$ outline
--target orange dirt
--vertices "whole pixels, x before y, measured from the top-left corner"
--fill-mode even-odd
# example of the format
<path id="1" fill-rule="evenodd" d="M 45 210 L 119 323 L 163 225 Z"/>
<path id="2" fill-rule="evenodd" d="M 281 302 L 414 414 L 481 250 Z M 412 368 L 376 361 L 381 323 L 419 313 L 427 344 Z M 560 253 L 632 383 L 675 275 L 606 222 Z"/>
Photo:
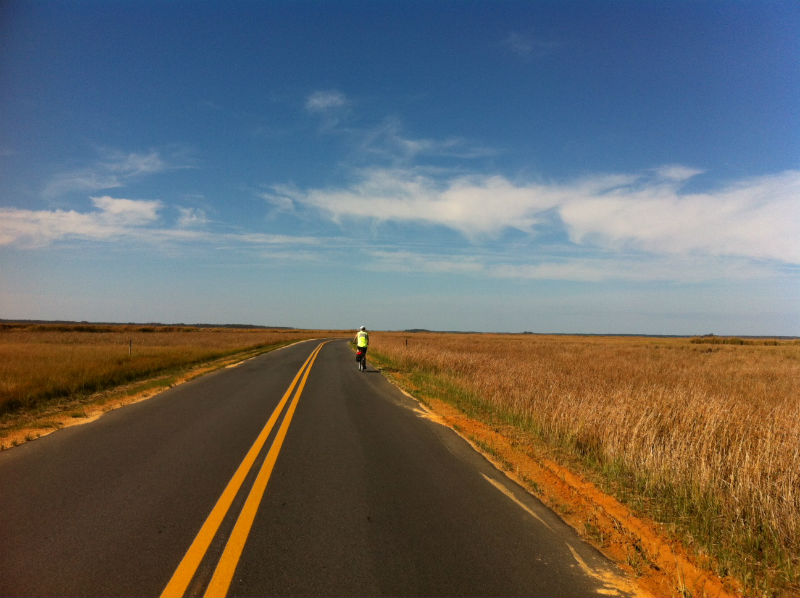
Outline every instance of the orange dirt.
<path id="1" fill-rule="evenodd" d="M 725 598 L 743 596 L 739 584 L 733 579 L 721 579 L 710 571 L 707 560 L 691 553 L 675 541 L 666 537 L 655 522 L 634 515 L 628 508 L 587 481 L 537 452 L 529 443 L 514 442 L 518 432 L 509 426 L 490 426 L 470 418 L 448 403 L 426 396 L 423 408 L 427 408 L 429 417 L 453 429 L 512 479 L 527 489 L 611 559 L 639 585 L 638 595 L 667 596 L 704 596 Z M 74 406 L 84 410 L 85 417 L 75 417 L 59 413 L 48 413 L 26 426 L 0 432 L 0 450 L 50 433 L 62 427 L 93 421 L 110 410 L 149 398 L 161 392 L 165 388 L 153 388 L 134 394 L 122 394 L 109 401 L 101 399 L 95 404 Z M 179 384 L 220 367 L 235 367 L 238 363 L 225 361 L 192 370 L 173 384 Z M 477 445 L 489 447 L 491 454 Z"/>
<path id="2" fill-rule="evenodd" d="M 450 404 L 425 396 L 425 402 L 437 420 L 456 431 L 509 476 L 532 493 L 636 580 L 641 592 L 657 596 L 696 596 L 725 597 L 742 596 L 741 589 L 733 579 L 720 579 L 700 557 L 691 554 L 675 541 L 665 537 L 655 522 L 636 516 L 625 506 L 589 482 L 540 454 L 528 443 L 515 443 L 513 439 L 520 434 L 511 427 L 493 427 L 469 418 Z M 490 455 L 478 445 L 490 448 Z"/>

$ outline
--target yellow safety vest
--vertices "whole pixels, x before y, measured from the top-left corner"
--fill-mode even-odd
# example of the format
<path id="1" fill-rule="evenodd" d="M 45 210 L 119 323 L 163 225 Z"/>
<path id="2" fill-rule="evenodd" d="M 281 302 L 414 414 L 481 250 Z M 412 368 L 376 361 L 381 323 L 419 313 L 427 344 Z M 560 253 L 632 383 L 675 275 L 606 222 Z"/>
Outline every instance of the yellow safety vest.
<path id="1" fill-rule="evenodd" d="M 369 342 L 368 333 L 365 331 L 359 331 L 356 336 L 357 346 L 362 348 L 367 347 Z"/>

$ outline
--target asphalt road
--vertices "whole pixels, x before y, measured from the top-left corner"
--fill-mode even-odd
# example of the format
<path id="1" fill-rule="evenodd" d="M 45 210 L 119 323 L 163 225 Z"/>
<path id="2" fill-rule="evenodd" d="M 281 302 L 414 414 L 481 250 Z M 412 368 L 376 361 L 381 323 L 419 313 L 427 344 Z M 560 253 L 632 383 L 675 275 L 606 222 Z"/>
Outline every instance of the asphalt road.
<path id="1" fill-rule="evenodd" d="M 360 374 L 347 342 L 334 340 L 301 343 L 191 381 L 146 401 L 111 412 L 95 422 L 65 429 L 0 454 L 0 595 L 54 596 L 265 595 L 496 595 L 607 596 L 615 590 L 606 582 L 615 568 L 542 505 L 498 471 L 452 431 L 424 417 L 417 404 L 393 387 L 373 368 Z"/>

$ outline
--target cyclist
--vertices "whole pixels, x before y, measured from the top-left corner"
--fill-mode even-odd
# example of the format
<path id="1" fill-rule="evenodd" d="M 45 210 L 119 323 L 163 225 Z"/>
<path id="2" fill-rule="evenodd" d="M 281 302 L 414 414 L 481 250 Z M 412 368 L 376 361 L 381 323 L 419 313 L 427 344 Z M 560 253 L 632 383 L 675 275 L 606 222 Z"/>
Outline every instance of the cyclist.
<path id="1" fill-rule="evenodd" d="M 369 336 L 366 330 L 366 327 L 362 325 L 359 330 L 356 334 L 355 338 L 355 342 L 357 349 L 363 351 L 363 356 L 364 362 L 366 365 L 366 355 L 369 343 Z"/>

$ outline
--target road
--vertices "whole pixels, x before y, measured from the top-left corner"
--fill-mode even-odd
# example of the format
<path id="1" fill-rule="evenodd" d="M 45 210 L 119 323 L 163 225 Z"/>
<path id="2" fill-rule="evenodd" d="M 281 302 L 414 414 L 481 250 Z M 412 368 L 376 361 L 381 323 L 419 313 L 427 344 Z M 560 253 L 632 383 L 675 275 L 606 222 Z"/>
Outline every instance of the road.
<path id="1" fill-rule="evenodd" d="M 607 581 L 616 569 L 546 508 L 499 472 L 454 432 L 427 418 L 416 403 L 392 386 L 373 368 L 360 374 L 346 340 L 303 342 L 253 359 L 174 388 L 151 399 L 110 412 L 95 422 L 65 429 L 0 454 L 0 594 L 36 596 L 369 595 L 498 595 L 607 596 L 615 590 Z"/>

